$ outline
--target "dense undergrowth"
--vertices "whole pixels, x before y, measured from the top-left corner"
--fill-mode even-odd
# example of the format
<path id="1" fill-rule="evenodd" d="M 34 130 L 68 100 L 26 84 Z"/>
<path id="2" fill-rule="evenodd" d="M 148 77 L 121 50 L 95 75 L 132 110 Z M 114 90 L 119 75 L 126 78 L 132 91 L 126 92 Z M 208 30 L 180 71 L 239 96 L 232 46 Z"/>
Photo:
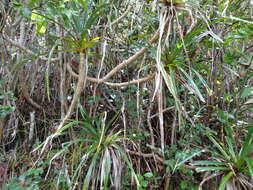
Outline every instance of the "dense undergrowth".
<path id="1" fill-rule="evenodd" d="M 5 0 L 0 2 L 0 58 L 0 189 L 21 190 L 114 189 L 118 190 L 125 189 L 204 190 L 248 190 L 253 189 L 253 49 L 252 43 L 253 29 L 252 15 L 253 7 L 251 0 L 223 0 L 219 1 L 203 0 L 187 0 L 183 1 L 155 0 L 120 1 L 114 0 Z"/>

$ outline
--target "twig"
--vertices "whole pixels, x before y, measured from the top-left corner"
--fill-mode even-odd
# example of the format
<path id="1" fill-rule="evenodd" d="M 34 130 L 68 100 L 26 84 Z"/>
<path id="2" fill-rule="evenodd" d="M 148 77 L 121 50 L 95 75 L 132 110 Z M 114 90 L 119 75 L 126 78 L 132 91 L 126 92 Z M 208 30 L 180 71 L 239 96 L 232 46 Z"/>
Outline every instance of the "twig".
<path id="1" fill-rule="evenodd" d="M 32 140 L 34 135 L 35 121 L 35 112 L 33 111 L 34 112 L 30 112 L 30 123 L 29 136 L 28 140 L 30 144 L 31 147 L 32 143 Z"/>

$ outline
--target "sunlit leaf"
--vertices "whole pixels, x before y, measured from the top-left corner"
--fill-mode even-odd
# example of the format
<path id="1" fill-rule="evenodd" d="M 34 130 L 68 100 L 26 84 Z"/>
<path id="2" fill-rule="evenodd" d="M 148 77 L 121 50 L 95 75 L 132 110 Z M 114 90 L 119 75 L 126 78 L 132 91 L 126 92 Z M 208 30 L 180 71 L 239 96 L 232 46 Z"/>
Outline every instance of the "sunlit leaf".
<path id="1" fill-rule="evenodd" d="M 39 34 L 45 34 L 46 30 L 46 22 L 42 22 L 37 24 L 36 32 Z"/>

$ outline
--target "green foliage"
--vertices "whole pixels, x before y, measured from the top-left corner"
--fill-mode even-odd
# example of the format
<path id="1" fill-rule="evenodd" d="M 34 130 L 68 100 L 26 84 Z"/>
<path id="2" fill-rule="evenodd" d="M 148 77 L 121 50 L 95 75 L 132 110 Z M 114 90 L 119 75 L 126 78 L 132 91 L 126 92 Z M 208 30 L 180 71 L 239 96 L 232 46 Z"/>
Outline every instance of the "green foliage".
<path id="1" fill-rule="evenodd" d="M 4 92 L 4 90 L 0 88 L 0 120 L 1 118 L 5 118 L 8 115 L 12 113 L 15 109 L 15 107 L 11 105 L 6 105 L 1 103 L 2 102 L 8 100 L 12 101 L 16 99 L 15 98 L 13 92 L 9 91 L 10 92 Z M 1 79 L 0 81 L 0 85 L 3 85 L 5 83 L 4 79 Z"/>
<path id="2" fill-rule="evenodd" d="M 15 107 L 11 106 L 6 106 L 0 105 L 0 118 L 3 118 L 12 113 L 15 109 Z"/>
<path id="3" fill-rule="evenodd" d="M 224 190 L 229 182 L 233 179 L 236 180 L 236 176 L 241 176 L 243 177 L 237 179 L 240 185 L 244 186 L 243 180 L 248 180 L 248 178 L 243 176 L 249 176 L 248 177 L 253 179 L 253 172 L 252 167 L 253 161 L 248 156 L 252 155 L 253 149 L 253 125 L 249 125 L 247 131 L 247 135 L 241 147 L 239 147 L 234 137 L 233 127 L 226 127 L 226 134 L 224 143 L 220 142 L 212 135 L 208 132 L 207 136 L 213 144 L 216 149 L 210 150 L 212 157 L 208 160 L 195 161 L 191 164 L 199 167 L 195 170 L 198 172 L 221 172 L 222 178 L 219 185 L 219 190 Z M 246 184 L 250 189 L 252 186 L 250 180 Z"/>
<path id="4" fill-rule="evenodd" d="M 35 169 L 31 169 L 25 172 L 19 176 L 17 177 L 11 178 L 10 182 L 6 185 L 6 188 L 9 190 L 39 190 L 39 183 L 41 183 L 42 179 L 41 174 L 43 173 L 43 169 L 41 168 L 37 168 Z"/>
<path id="5" fill-rule="evenodd" d="M 215 189 L 216 184 L 211 179 L 216 178 L 220 190 L 236 185 L 253 189 L 252 134 L 253 92 L 252 81 L 252 52 L 253 30 L 251 18 L 252 13 L 250 0 L 217 1 L 205 0 L 171 1 L 160 1 L 154 6 L 156 1 L 80 0 L 8 0 L 0 3 L 1 53 L 0 78 L 10 77 L 0 90 L 0 136 L 1 146 L 7 155 L 15 150 L 17 160 L 24 165 L 18 150 L 23 150 L 23 147 L 30 147 L 30 134 L 37 142 L 49 139 L 48 146 L 43 147 L 45 153 L 40 155 L 43 162 L 38 169 L 32 169 L 11 180 L 7 186 L 10 189 L 107 189 L 111 188 L 122 189 L 133 189 L 135 185 L 140 189 L 164 189 L 165 181 L 169 189 L 187 190 L 206 189 Z M 67 99 L 73 95 L 76 80 L 71 78 L 65 67 L 68 63 L 76 73 L 76 65 L 69 64 L 73 60 L 78 60 L 79 52 L 86 53 L 89 66 L 87 72 L 88 80 L 79 98 L 79 103 L 88 109 L 87 114 L 81 106 L 71 115 L 74 119 L 55 132 L 56 123 L 52 118 L 64 116 L 68 105 Z M 156 77 L 147 81 L 123 87 L 111 87 L 105 82 L 119 83 L 138 79 L 156 73 Z M 42 109 L 36 109 L 35 130 L 32 130 L 29 113 L 35 108 L 31 100 L 41 105 Z M 22 88 L 25 82 L 31 99 L 15 101 L 14 93 L 22 97 Z M 41 166 L 48 171 L 46 181 L 42 180 Z M 101 79 L 105 76 L 109 76 L 106 80 L 98 84 L 91 80 L 95 78 Z M 15 168 L 8 168 L 8 174 L 15 175 Z M 161 39 L 150 41 L 156 36 L 156 30 L 160 35 Z M 168 3 L 178 3 L 182 5 L 169 6 Z M 53 108 L 57 116 L 50 113 Z M 194 171 L 205 172 L 207 176 Z M 6 1 L 10 9 L 5 8 Z M 12 77 L 9 73 L 18 75 Z M 122 111 L 112 116 L 118 110 Z M 3 167 L 0 162 L 0 172 Z M 46 78 L 41 80 L 40 75 Z"/>
<path id="6" fill-rule="evenodd" d="M 184 170 L 184 169 L 182 166 L 187 162 L 191 161 L 194 157 L 198 156 L 202 153 L 206 151 L 204 150 L 188 150 L 188 149 L 184 151 L 179 151 L 176 149 L 172 148 L 171 150 L 167 150 L 166 153 L 169 158 L 164 163 L 166 166 L 166 173 L 172 173 L 172 174 L 177 171 Z"/>
<path id="7" fill-rule="evenodd" d="M 244 89 L 241 95 L 241 98 L 246 98 L 250 96 L 251 95 L 253 95 L 253 87 L 248 87 L 244 88 Z"/>
<path id="8" fill-rule="evenodd" d="M 140 183 L 141 189 L 146 189 L 148 186 L 149 181 L 148 181 L 150 177 L 149 178 L 149 174 L 147 178 L 147 176 L 144 175 L 146 174 L 142 175 L 138 174 L 137 177 Z"/>
<path id="9" fill-rule="evenodd" d="M 45 14 L 38 13 L 33 11 L 34 14 L 42 17 L 47 20 L 52 21 L 56 23 L 66 31 L 70 36 L 63 37 L 62 40 L 64 42 L 63 46 L 66 47 L 65 52 L 81 52 L 98 44 L 96 41 L 100 38 L 97 37 L 90 39 L 88 31 L 89 31 L 95 22 L 103 12 L 106 5 L 102 4 L 98 6 L 94 7 L 89 3 L 82 1 L 72 1 L 70 2 L 66 1 L 60 2 L 52 1 L 46 10 Z M 63 22 L 63 24 L 60 24 L 59 20 Z"/>
<path id="10" fill-rule="evenodd" d="M 199 186 L 197 185 L 192 184 L 190 181 L 186 180 L 182 180 L 180 183 L 180 190 L 198 190 L 199 188 Z M 192 176 L 191 176 L 192 178 L 194 177 Z"/>

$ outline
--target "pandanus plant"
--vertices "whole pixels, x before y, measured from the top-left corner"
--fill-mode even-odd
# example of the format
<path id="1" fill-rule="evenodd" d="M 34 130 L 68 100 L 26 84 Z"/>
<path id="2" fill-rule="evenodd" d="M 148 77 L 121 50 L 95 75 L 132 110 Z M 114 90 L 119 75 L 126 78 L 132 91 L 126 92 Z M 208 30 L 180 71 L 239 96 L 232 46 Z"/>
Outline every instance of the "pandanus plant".
<path id="1" fill-rule="evenodd" d="M 201 190 L 203 183 L 213 178 L 218 176 L 222 176 L 219 185 L 219 190 L 230 189 L 253 189 L 253 161 L 252 157 L 253 149 L 253 126 L 252 124 L 248 126 L 246 139 L 245 139 L 241 147 L 239 147 L 238 143 L 235 138 L 231 127 L 226 127 L 226 134 L 224 143 L 219 142 L 212 134 L 208 133 L 207 135 L 210 140 L 213 144 L 215 148 L 211 150 L 212 156 L 209 160 L 205 160 L 197 161 L 193 162 L 192 165 L 197 166 L 196 172 L 207 172 L 210 174 L 204 179 L 200 185 Z"/>
<path id="2" fill-rule="evenodd" d="M 118 190 L 122 189 L 121 188 L 122 171 L 127 170 L 126 165 L 130 170 L 136 182 L 138 189 L 140 185 L 131 163 L 123 147 L 123 142 L 129 140 L 121 135 L 121 131 L 116 132 L 112 129 L 114 124 L 118 118 L 119 114 L 118 112 L 111 120 L 107 121 L 107 112 L 103 113 L 92 118 L 87 115 L 82 106 L 79 106 L 82 120 L 72 120 L 58 131 L 58 134 L 64 135 L 67 130 L 72 129 L 75 137 L 71 140 L 62 144 L 62 149 L 53 156 L 52 160 L 64 153 L 71 153 L 70 161 L 73 161 L 70 164 L 73 171 L 72 180 L 74 182 L 71 186 L 71 189 L 75 189 L 78 185 L 78 189 L 109 189 L 109 187 L 113 187 Z"/>

